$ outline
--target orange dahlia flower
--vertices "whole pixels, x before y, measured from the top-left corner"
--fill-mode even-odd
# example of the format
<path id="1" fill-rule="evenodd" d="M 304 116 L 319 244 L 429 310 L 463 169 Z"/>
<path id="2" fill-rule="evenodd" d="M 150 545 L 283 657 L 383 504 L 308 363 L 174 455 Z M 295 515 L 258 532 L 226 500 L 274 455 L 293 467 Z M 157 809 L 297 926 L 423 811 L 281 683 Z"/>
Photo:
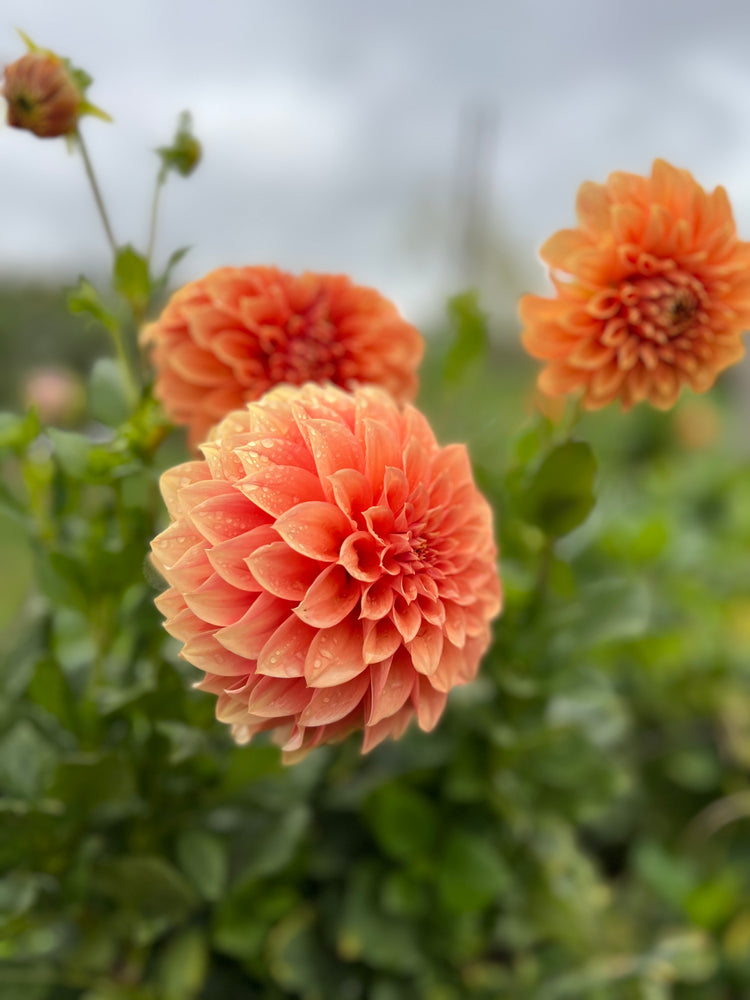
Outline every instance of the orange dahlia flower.
<path id="1" fill-rule="evenodd" d="M 539 387 L 550 396 L 582 389 L 585 408 L 597 409 L 619 397 L 623 410 L 644 399 L 662 410 L 673 406 L 684 383 L 701 393 L 711 387 L 720 371 L 739 360 L 744 352 L 741 335 L 750 324 L 750 243 L 738 240 L 729 202 L 722 186 L 708 195 L 688 173 L 657 159 L 649 178 L 621 172 L 612 173 L 605 184 L 583 183 L 577 198 L 578 228 L 559 231 L 542 246 L 541 257 L 550 266 L 557 295 L 553 298 L 528 295 L 521 298 L 520 311 L 524 325 L 523 342 L 530 354 L 548 362 L 539 377 Z"/>
<path id="2" fill-rule="evenodd" d="M 217 717 L 230 725 L 237 742 L 247 742 L 257 731 L 275 729 L 287 763 L 316 747 L 363 728 L 365 753 L 388 736 L 399 737 L 414 715 L 423 731 L 435 727 L 451 687 L 471 680 L 490 641 L 490 622 L 501 607 L 491 509 L 474 484 L 465 446 L 439 447 L 424 417 L 410 405 L 401 410 L 385 391 L 369 386 L 347 392 L 335 387 L 310 384 L 300 388 L 281 386 L 222 420 L 202 448 L 205 459 L 186 463 L 163 474 L 162 491 L 173 521 L 152 543 L 153 562 L 171 586 L 156 600 L 170 633 L 184 643 L 181 655 L 206 674 L 197 687 L 218 696 Z"/>
<path id="3" fill-rule="evenodd" d="M 402 319 L 394 305 L 373 289 L 356 286 L 346 276 L 306 273 L 297 277 L 269 267 L 221 268 L 179 290 L 170 300 L 159 319 L 143 328 L 142 343 L 150 347 L 156 372 L 155 392 L 172 421 L 189 426 L 192 447 L 204 440 L 210 428 L 229 411 L 258 398 L 278 383 L 330 382 L 346 387 L 359 383 L 380 384 L 400 401 L 412 400 L 417 390 L 416 370 L 423 354 L 423 339 L 416 329 Z"/>

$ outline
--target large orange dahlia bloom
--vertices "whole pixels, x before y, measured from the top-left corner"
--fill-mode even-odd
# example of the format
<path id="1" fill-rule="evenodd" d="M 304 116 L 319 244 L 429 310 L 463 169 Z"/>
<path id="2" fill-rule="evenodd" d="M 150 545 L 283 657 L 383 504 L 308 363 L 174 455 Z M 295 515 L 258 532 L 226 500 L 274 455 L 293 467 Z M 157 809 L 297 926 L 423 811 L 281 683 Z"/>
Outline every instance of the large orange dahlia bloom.
<path id="1" fill-rule="evenodd" d="M 729 202 L 722 186 L 708 195 L 688 173 L 657 159 L 649 178 L 622 172 L 611 173 L 605 185 L 584 182 L 577 197 L 578 228 L 559 231 L 542 246 L 541 257 L 550 266 L 557 295 L 553 298 L 523 296 L 519 309 L 524 323 L 523 342 L 529 353 L 548 362 L 539 377 L 539 387 L 550 396 L 582 389 L 584 407 L 596 410 L 619 397 L 624 410 L 643 400 L 663 410 L 673 406 L 684 383 L 701 393 L 711 387 L 720 371 L 739 360 L 744 352 L 741 335 L 750 324 L 750 243 L 738 240 Z"/>
<path id="2" fill-rule="evenodd" d="M 171 586 L 157 600 L 168 632 L 184 643 L 181 655 L 206 674 L 197 687 L 218 696 L 217 718 L 230 724 L 236 740 L 244 743 L 260 730 L 275 729 L 287 761 L 295 760 L 319 744 L 336 740 L 356 729 L 364 729 L 364 752 L 389 736 L 399 737 L 414 714 L 422 730 L 435 727 L 451 687 L 471 680 L 490 641 L 490 622 L 501 607 L 491 509 L 474 484 L 465 446 L 439 447 L 424 417 L 410 405 L 402 409 L 382 390 L 366 386 L 348 393 L 336 387 L 310 384 L 300 388 L 281 386 L 223 419 L 202 448 L 205 458 L 178 466 L 162 476 L 162 491 L 173 521 L 152 543 L 153 562 Z"/>
<path id="3" fill-rule="evenodd" d="M 423 340 L 418 331 L 401 317 L 394 304 L 372 289 L 354 285 L 347 276 L 306 273 L 298 277 L 270 267 L 221 268 L 175 292 L 157 321 L 144 327 L 140 341 L 149 348 L 156 371 L 155 393 L 172 421 L 190 426 L 190 443 L 195 447 L 206 438 L 210 428 L 230 411 L 256 399 L 279 383 L 331 382 L 346 388 L 358 383 L 382 385 L 399 401 L 411 401 L 417 390 L 416 370 L 423 355 Z"/>

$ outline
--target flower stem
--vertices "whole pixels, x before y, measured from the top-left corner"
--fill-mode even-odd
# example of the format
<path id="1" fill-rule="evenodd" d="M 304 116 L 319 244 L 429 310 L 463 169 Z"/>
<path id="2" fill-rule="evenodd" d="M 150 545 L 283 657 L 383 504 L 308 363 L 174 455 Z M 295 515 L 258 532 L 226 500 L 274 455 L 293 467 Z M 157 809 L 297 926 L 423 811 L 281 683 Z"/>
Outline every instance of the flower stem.
<path id="1" fill-rule="evenodd" d="M 83 160 L 85 169 L 94 197 L 99 214 L 105 230 L 106 235 L 114 257 L 117 255 L 117 245 L 93 168 L 82 134 L 79 129 L 76 136 Z"/>
<path id="2" fill-rule="evenodd" d="M 150 263 L 153 253 L 156 235 L 159 203 L 161 192 L 164 186 L 167 174 L 163 168 L 158 172 L 152 201 L 146 259 Z"/>
<path id="3" fill-rule="evenodd" d="M 131 364 L 123 339 L 121 330 L 119 326 L 110 330 L 116 357 L 121 369 L 129 402 L 134 410 L 140 395 L 139 379 Z"/>

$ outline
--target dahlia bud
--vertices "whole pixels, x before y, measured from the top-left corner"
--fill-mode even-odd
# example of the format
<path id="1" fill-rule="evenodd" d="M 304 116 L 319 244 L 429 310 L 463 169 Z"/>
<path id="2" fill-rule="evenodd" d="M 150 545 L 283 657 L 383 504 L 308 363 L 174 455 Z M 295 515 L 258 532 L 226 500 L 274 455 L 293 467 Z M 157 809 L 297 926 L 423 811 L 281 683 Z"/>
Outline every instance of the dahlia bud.
<path id="1" fill-rule="evenodd" d="M 183 111 L 179 117 L 177 130 L 172 145 L 168 147 L 161 147 L 156 150 L 162 161 L 162 171 L 165 177 L 168 171 L 173 170 L 183 177 L 187 177 L 195 170 L 199 163 L 202 155 L 202 148 L 200 143 L 192 133 L 192 119 L 189 112 Z"/>
<path id="2" fill-rule="evenodd" d="M 51 138 L 67 135 L 75 132 L 82 108 L 83 96 L 74 77 L 62 59 L 52 53 L 34 49 L 13 63 L 5 67 L 5 81 L 2 93 L 7 103 L 7 121 L 9 125 L 29 131 L 38 137 Z"/>

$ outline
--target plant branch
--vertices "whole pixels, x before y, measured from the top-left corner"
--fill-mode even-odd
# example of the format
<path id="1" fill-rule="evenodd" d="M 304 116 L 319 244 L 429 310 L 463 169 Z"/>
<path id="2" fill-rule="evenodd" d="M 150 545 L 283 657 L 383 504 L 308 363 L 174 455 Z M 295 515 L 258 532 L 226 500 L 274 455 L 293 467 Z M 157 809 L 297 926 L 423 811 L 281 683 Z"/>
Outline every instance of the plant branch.
<path id="1" fill-rule="evenodd" d="M 104 227 L 108 241 L 114 257 L 117 255 L 117 245 L 93 168 L 82 134 L 78 130 L 76 136 L 83 160 L 85 169 L 94 197 L 98 212 Z"/>

